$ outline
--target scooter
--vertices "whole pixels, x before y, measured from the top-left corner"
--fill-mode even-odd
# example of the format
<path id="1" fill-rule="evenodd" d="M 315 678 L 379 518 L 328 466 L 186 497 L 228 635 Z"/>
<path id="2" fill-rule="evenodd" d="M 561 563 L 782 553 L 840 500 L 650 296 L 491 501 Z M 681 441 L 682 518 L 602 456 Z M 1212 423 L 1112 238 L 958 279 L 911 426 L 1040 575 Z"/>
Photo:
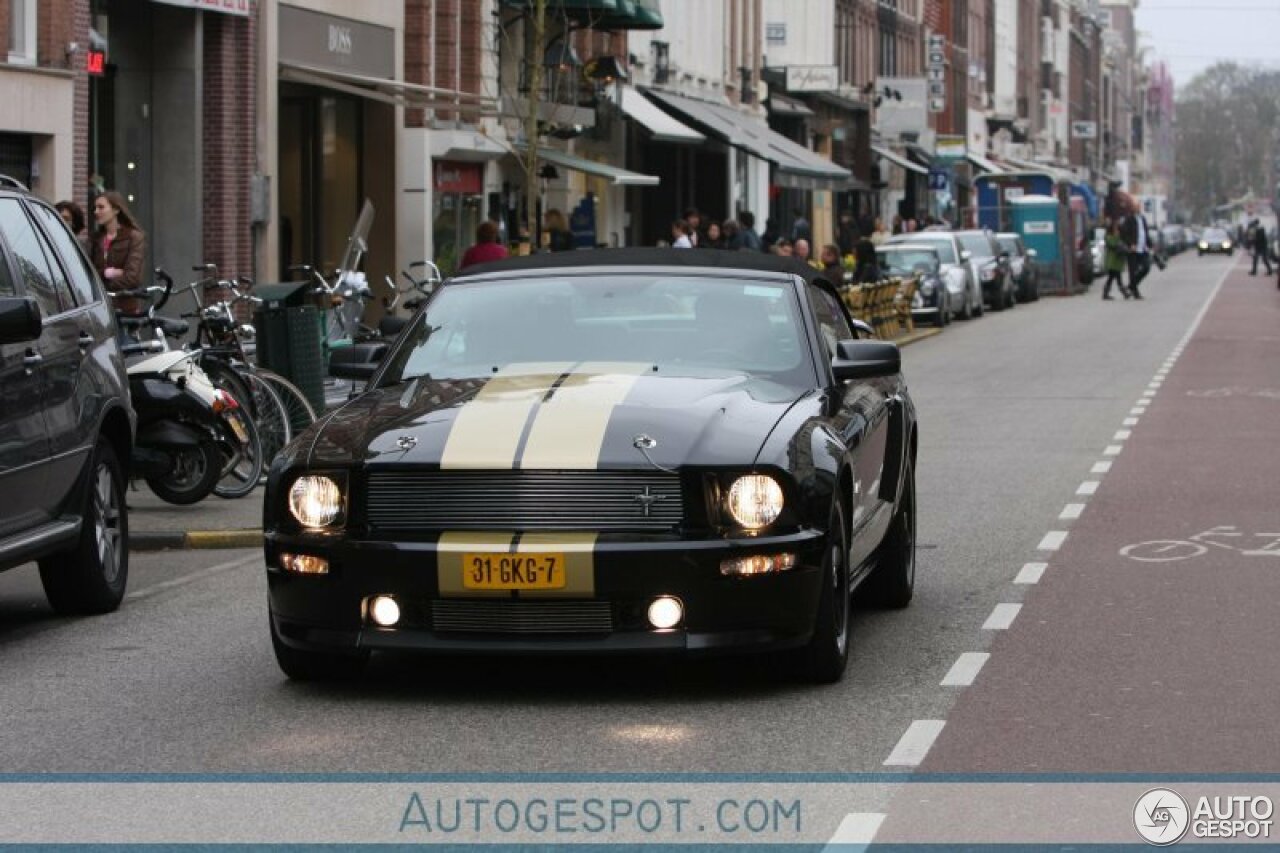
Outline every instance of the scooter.
<path id="1" fill-rule="evenodd" d="M 156 311 L 168 300 L 173 280 L 157 269 L 157 276 L 166 281 L 166 286 L 112 292 L 112 298 L 139 298 L 149 302 L 145 315 L 118 315 L 117 322 L 124 334 L 121 346 L 137 421 L 136 439 L 130 461 L 133 474 L 141 476 L 156 495 L 170 504 L 185 505 L 196 503 L 211 494 L 228 468 L 236 465 L 240 448 L 252 444 L 252 426 L 232 395 L 214 386 L 195 360 L 198 353 L 169 349 L 167 338 L 184 336 L 190 326 L 184 321 L 157 316 Z"/>

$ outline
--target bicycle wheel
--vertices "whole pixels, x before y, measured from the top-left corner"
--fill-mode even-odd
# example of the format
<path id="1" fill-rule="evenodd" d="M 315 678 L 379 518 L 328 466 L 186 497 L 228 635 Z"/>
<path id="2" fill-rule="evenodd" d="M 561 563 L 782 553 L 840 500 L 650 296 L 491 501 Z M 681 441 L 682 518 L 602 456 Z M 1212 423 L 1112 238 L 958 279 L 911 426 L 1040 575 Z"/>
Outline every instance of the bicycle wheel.
<path id="1" fill-rule="evenodd" d="M 255 371 L 258 377 L 267 381 L 274 387 L 288 412 L 291 425 L 295 434 L 305 429 L 317 419 L 317 413 L 305 394 L 293 383 L 276 373 L 262 368 Z"/>
<path id="2" fill-rule="evenodd" d="M 224 460 L 222 475 L 212 492 L 219 497 L 231 499 L 246 495 L 259 485 L 264 467 L 263 450 L 259 433 L 246 409 L 242 407 L 228 414 L 235 419 L 243 429 L 244 441 L 237 440 L 234 435 L 230 441 L 219 441 Z"/>
<path id="3" fill-rule="evenodd" d="M 246 368 L 241 371 L 240 378 L 250 389 L 255 423 L 261 440 L 264 466 L 269 466 L 281 449 L 292 440 L 294 434 L 289 411 L 273 384 Z"/>

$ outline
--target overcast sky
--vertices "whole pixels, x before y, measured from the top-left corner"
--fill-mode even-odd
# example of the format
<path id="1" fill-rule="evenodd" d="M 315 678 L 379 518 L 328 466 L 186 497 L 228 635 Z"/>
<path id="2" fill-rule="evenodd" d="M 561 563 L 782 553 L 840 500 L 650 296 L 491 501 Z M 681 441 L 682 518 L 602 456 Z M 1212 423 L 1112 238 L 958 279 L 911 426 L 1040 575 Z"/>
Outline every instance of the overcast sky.
<path id="1" fill-rule="evenodd" d="M 1138 26 L 1157 55 L 1169 63 L 1179 89 L 1197 74 L 1221 60 L 1236 60 L 1244 64 L 1252 62 L 1280 69 L 1280 0 L 1141 0 L 1138 12 Z"/>

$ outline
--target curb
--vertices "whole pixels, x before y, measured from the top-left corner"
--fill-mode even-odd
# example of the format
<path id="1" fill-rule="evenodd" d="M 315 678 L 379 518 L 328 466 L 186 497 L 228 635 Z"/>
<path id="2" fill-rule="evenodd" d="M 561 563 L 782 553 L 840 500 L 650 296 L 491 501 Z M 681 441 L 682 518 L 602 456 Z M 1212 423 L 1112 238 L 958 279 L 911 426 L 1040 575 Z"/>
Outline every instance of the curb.
<path id="1" fill-rule="evenodd" d="M 941 334 L 945 330 L 938 328 L 929 328 L 916 331 L 894 341 L 900 348 Z"/>
<path id="2" fill-rule="evenodd" d="M 130 534 L 129 547 L 131 551 L 151 551 L 205 549 L 229 549 L 262 547 L 264 532 L 260 529 L 233 529 L 229 530 L 162 531 L 149 531 Z"/>

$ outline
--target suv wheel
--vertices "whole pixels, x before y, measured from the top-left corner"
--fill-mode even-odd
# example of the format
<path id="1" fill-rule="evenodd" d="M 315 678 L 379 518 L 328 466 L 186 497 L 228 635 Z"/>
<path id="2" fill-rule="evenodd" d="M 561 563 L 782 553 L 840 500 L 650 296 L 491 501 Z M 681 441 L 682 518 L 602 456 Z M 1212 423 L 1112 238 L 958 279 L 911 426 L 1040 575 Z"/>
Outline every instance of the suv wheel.
<path id="1" fill-rule="evenodd" d="M 115 610 L 123 599 L 128 573 L 128 522 L 125 507 L 125 480 L 122 468 L 110 443 L 100 438 L 92 457 L 80 538 L 74 549 L 39 560 L 39 571 L 43 587 L 50 604 L 56 612 L 63 614 L 81 614 L 104 613 Z"/>

